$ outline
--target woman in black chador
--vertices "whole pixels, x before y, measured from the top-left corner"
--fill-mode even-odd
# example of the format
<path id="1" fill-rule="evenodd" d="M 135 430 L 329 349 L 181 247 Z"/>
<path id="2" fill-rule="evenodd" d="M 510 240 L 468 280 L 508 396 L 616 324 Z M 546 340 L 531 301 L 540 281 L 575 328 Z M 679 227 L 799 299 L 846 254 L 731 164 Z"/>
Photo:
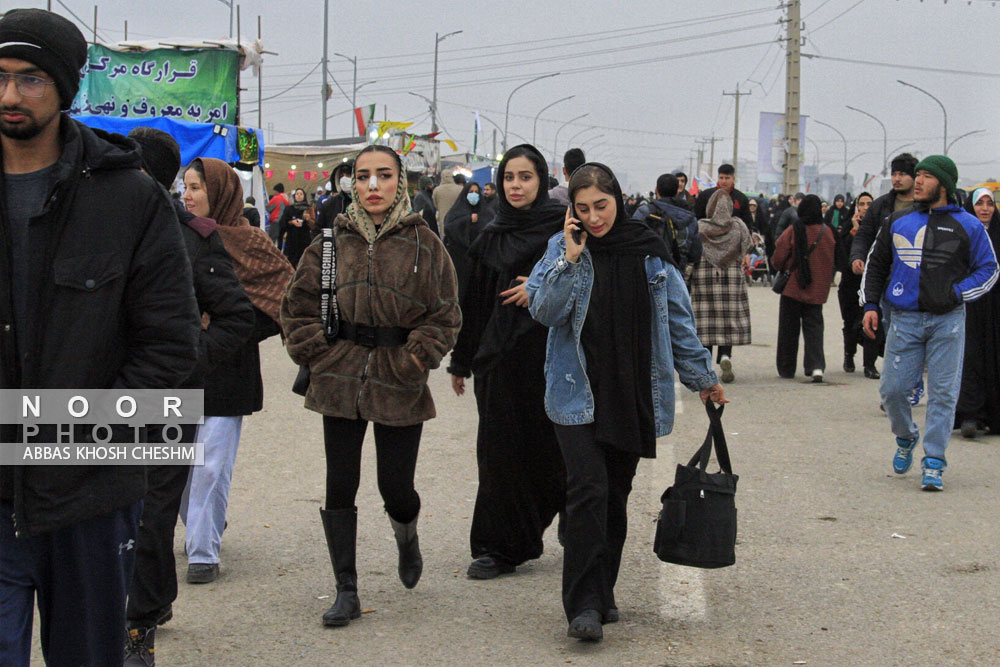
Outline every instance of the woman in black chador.
<path id="1" fill-rule="evenodd" d="M 968 438 L 976 437 L 978 429 L 986 429 L 992 434 L 1000 434 L 1000 289 L 995 287 L 978 301 L 966 304 L 965 350 L 961 389 L 956 409 L 956 427 L 961 428 L 962 435 Z M 1000 257 L 1000 214 L 997 210 L 994 193 L 987 188 L 979 188 L 973 192 L 967 207 L 985 226 L 995 253 Z"/>
<path id="2" fill-rule="evenodd" d="M 479 486 L 470 537 L 472 560 L 467 576 L 487 580 L 514 571 L 517 566 L 543 554 L 542 534 L 565 504 L 565 471 L 553 426 L 544 412 L 546 328 L 535 322 L 527 311 L 528 299 L 524 284 L 535 263 L 544 252 L 548 238 L 562 229 L 566 207 L 547 198 L 548 173 L 545 158 L 532 146 L 525 144 L 509 149 L 497 171 L 498 206 L 496 219 L 485 227 L 469 251 L 468 275 L 461 299 L 463 324 L 449 369 L 456 394 L 464 394 L 466 378 L 472 373 L 479 416 L 477 447 Z"/>

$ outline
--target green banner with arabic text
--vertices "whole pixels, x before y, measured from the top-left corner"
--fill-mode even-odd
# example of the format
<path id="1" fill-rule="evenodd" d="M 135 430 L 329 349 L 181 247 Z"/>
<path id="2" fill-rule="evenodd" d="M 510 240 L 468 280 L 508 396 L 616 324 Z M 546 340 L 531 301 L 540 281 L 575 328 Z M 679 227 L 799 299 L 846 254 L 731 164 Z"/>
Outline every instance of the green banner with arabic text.
<path id="1" fill-rule="evenodd" d="M 88 60 L 78 94 L 69 110 L 73 115 L 86 114 L 124 118 L 167 117 L 199 122 L 237 124 L 238 53 L 230 50 L 214 49 L 160 49 L 141 52 L 118 52 L 99 45 L 89 45 Z"/>

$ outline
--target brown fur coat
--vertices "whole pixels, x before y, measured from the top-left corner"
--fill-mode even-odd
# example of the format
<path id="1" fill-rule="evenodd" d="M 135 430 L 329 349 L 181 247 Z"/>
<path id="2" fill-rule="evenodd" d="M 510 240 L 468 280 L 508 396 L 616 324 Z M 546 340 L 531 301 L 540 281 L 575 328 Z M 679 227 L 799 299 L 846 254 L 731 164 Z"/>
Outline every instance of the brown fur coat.
<path id="1" fill-rule="evenodd" d="M 435 408 L 427 383 L 428 369 L 438 367 L 444 355 L 454 346 L 462 322 L 457 296 L 457 278 L 447 250 L 418 214 L 410 214 L 374 241 L 369 275 L 369 245 L 348 216 L 339 214 L 334 224 L 337 246 L 337 294 L 341 320 L 358 324 L 412 329 L 405 346 L 368 348 L 341 338 L 329 346 L 324 337 L 319 304 L 321 273 L 321 235 L 305 250 L 281 306 L 281 321 L 289 354 L 296 363 L 310 365 L 311 380 L 304 404 L 307 408 L 326 415 L 351 419 L 359 418 L 391 426 L 413 425 L 435 417 Z M 411 352 L 425 366 L 423 370 L 411 359 Z"/>

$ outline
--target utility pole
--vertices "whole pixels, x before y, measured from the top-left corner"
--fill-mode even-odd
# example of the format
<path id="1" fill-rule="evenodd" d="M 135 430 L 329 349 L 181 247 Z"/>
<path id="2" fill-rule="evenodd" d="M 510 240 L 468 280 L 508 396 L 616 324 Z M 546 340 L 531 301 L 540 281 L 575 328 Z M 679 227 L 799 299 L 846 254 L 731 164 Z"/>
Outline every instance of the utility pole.
<path id="1" fill-rule="evenodd" d="M 744 92 L 740 92 L 739 87 L 739 83 L 737 83 L 735 93 L 722 92 L 724 96 L 733 96 L 735 99 L 735 115 L 734 136 L 733 159 L 733 167 L 738 170 L 738 153 L 739 131 L 740 105 L 740 98 L 743 96 L 751 95 L 753 91 Z"/>
<path id="2" fill-rule="evenodd" d="M 327 139 L 327 116 L 328 98 L 330 95 L 330 89 L 328 81 L 328 28 L 329 0 L 324 0 L 323 33 L 323 50 L 322 65 L 323 75 L 322 98 L 322 131 L 321 136 L 324 141 Z"/>
<path id="3" fill-rule="evenodd" d="M 785 110 L 785 164 L 783 182 L 783 189 L 785 193 L 797 191 L 799 182 L 800 92 L 801 37 L 800 0 L 789 0 L 787 6 L 788 12 L 786 20 L 786 87 Z"/>
<path id="4" fill-rule="evenodd" d="M 708 172 L 710 176 L 714 173 L 715 164 L 714 160 L 714 156 L 715 144 L 717 139 L 714 135 L 709 139 L 710 147 L 710 155 Z"/>
<path id="5" fill-rule="evenodd" d="M 493 130 L 493 147 L 492 151 L 491 160 L 495 160 L 497 153 L 497 130 L 495 127 Z"/>
<path id="6" fill-rule="evenodd" d="M 438 70 L 438 62 L 439 44 L 445 39 L 451 36 L 459 34 L 463 32 L 462 30 L 457 30 L 442 36 L 435 32 L 434 72 L 433 73 L 433 87 L 431 117 L 431 133 L 438 133 L 437 116 L 437 92 Z"/>
<path id="7" fill-rule="evenodd" d="M 258 118 L 257 127 L 262 128 L 262 63 L 258 71 Z M 261 17 L 259 14 L 257 18 L 258 36 L 258 40 L 262 45 L 262 30 Z"/>
<path id="8" fill-rule="evenodd" d="M 704 161 L 704 150 L 705 144 L 709 143 L 712 140 L 706 139 L 694 140 L 698 144 L 697 167 L 694 177 L 699 179 Z"/>

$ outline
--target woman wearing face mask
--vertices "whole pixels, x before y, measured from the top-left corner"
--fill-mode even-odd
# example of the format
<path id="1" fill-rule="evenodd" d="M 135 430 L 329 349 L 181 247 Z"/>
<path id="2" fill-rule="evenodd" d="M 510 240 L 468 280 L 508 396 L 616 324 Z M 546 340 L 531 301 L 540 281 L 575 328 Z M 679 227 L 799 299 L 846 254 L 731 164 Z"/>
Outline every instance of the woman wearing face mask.
<path id="1" fill-rule="evenodd" d="M 323 228 L 333 228 L 334 221 L 338 215 L 345 212 L 351 201 L 352 174 L 354 161 L 350 160 L 338 165 L 331 175 L 331 184 L 336 192 L 325 200 L 320 206 L 317 214 L 315 227 L 313 231 L 313 236 L 320 234 Z"/>
<path id="2" fill-rule="evenodd" d="M 654 458 L 656 438 L 671 432 L 674 412 L 674 370 L 689 389 L 699 392 L 702 401 L 728 402 L 712 368 L 712 356 L 698 340 L 687 289 L 662 238 L 642 223 L 628 219 L 619 184 L 608 167 L 590 162 L 574 171 L 567 190 L 573 207 L 565 212 L 563 232 L 550 239 L 545 255 L 535 267 L 528 282 L 532 316 L 550 328 L 545 370 L 546 382 L 545 409 L 555 428 L 567 471 L 568 486 L 562 597 L 571 637 L 595 641 L 603 638 L 602 624 L 619 620 L 614 592 L 627 530 L 627 503 L 639 457 Z"/>
<path id="3" fill-rule="evenodd" d="M 204 465 L 192 467 L 180 512 L 186 526 L 186 550 L 189 562 L 187 577 L 188 583 L 209 583 L 218 577 L 222 533 L 225 526 L 230 484 L 244 416 L 260 410 L 263 405 L 263 389 L 260 368 L 259 342 L 277 333 L 281 298 L 294 270 L 263 230 L 251 226 L 242 215 L 242 188 L 239 178 L 229 165 L 218 159 L 199 158 L 194 160 L 184 173 L 185 192 L 183 199 L 186 209 L 196 216 L 213 218 L 240 283 L 254 307 L 255 321 L 253 334 L 234 356 L 217 364 L 206 378 L 204 393 L 204 422 L 199 428 L 196 441 L 204 443 Z"/>
<path id="4" fill-rule="evenodd" d="M 448 213 L 444 221 L 445 235 L 445 245 L 451 256 L 458 276 L 460 300 L 464 290 L 464 283 L 468 274 L 468 251 L 484 227 L 492 221 L 494 214 L 483 201 L 480 184 L 474 182 L 468 182 L 462 192 Z"/>
<path id="5" fill-rule="evenodd" d="M 337 585 L 336 602 L 323 616 L 324 626 L 343 626 L 360 617 L 356 561 L 357 509 L 354 503 L 360 480 L 362 444 L 369 422 L 374 422 L 378 485 L 398 547 L 398 574 L 405 587 L 414 588 L 422 573 L 422 562 L 417 535 L 417 517 L 422 503 L 414 487 L 414 475 L 423 422 L 435 417 L 435 407 L 427 384 L 428 373 L 452 347 L 461 325 L 454 268 L 442 242 L 410 208 L 405 174 L 399 156 L 388 147 L 375 145 L 363 148 L 356 161 L 351 205 L 335 219 L 337 296 L 339 313 L 338 339 L 327 341 L 321 316 L 322 236 L 306 249 L 282 305 L 281 317 L 288 354 L 299 364 L 310 366 L 311 376 L 304 407 L 322 414 L 327 465 L 326 504 L 320 511 Z"/>
<path id="6" fill-rule="evenodd" d="M 987 429 L 990 434 L 1000 433 L 1000 291 L 994 288 L 979 300 L 966 304 L 966 336 L 962 382 L 956 413 L 956 425 L 966 439 L 976 437 L 978 429 Z M 966 208 L 984 224 L 996 255 L 1000 257 L 1000 214 L 997 210 L 994 193 L 987 188 L 979 188 L 974 191 Z"/>
<path id="7" fill-rule="evenodd" d="M 307 194 L 304 189 L 299 188 L 294 191 L 292 204 L 286 206 L 279 223 L 278 244 L 293 267 L 297 265 L 302 254 L 311 241 L 312 237 L 312 228 L 315 222 L 315 207 L 309 203 Z"/>
<path id="8" fill-rule="evenodd" d="M 454 392 L 464 394 L 466 378 L 472 373 L 479 418 L 477 445 L 479 484 L 470 536 L 473 561 L 466 572 L 473 579 L 488 579 L 515 571 L 516 566 L 543 554 L 542 533 L 565 504 L 565 473 L 552 426 L 543 410 L 546 329 L 533 320 L 527 310 L 528 298 L 524 283 L 533 265 L 542 256 L 548 238 L 562 227 L 565 207 L 548 199 L 546 159 L 533 146 L 522 144 L 507 151 L 497 171 L 499 198 L 496 219 L 485 227 L 469 251 L 469 271 L 461 306 L 465 321 L 449 365 Z"/>
<path id="9" fill-rule="evenodd" d="M 860 224 L 873 200 L 872 196 L 867 192 L 862 192 L 855 199 L 853 211 L 844 215 L 840 220 L 837 229 L 836 268 L 842 273 L 838 289 L 838 298 L 843 324 L 844 357 L 843 368 L 846 373 L 853 373 L 856 369 L 854 358 L 860 341 L 863 352 L 863 369 L 865 378 L 880 379 L 880 374 L 875 365 L 879 352 L 879 343 L 863 334 L 861 327 L 863 310 L 859 302 L 859 293 L 861 285 L 861 276 L 851 270 L 849 257 L 852 244 Z"/>

